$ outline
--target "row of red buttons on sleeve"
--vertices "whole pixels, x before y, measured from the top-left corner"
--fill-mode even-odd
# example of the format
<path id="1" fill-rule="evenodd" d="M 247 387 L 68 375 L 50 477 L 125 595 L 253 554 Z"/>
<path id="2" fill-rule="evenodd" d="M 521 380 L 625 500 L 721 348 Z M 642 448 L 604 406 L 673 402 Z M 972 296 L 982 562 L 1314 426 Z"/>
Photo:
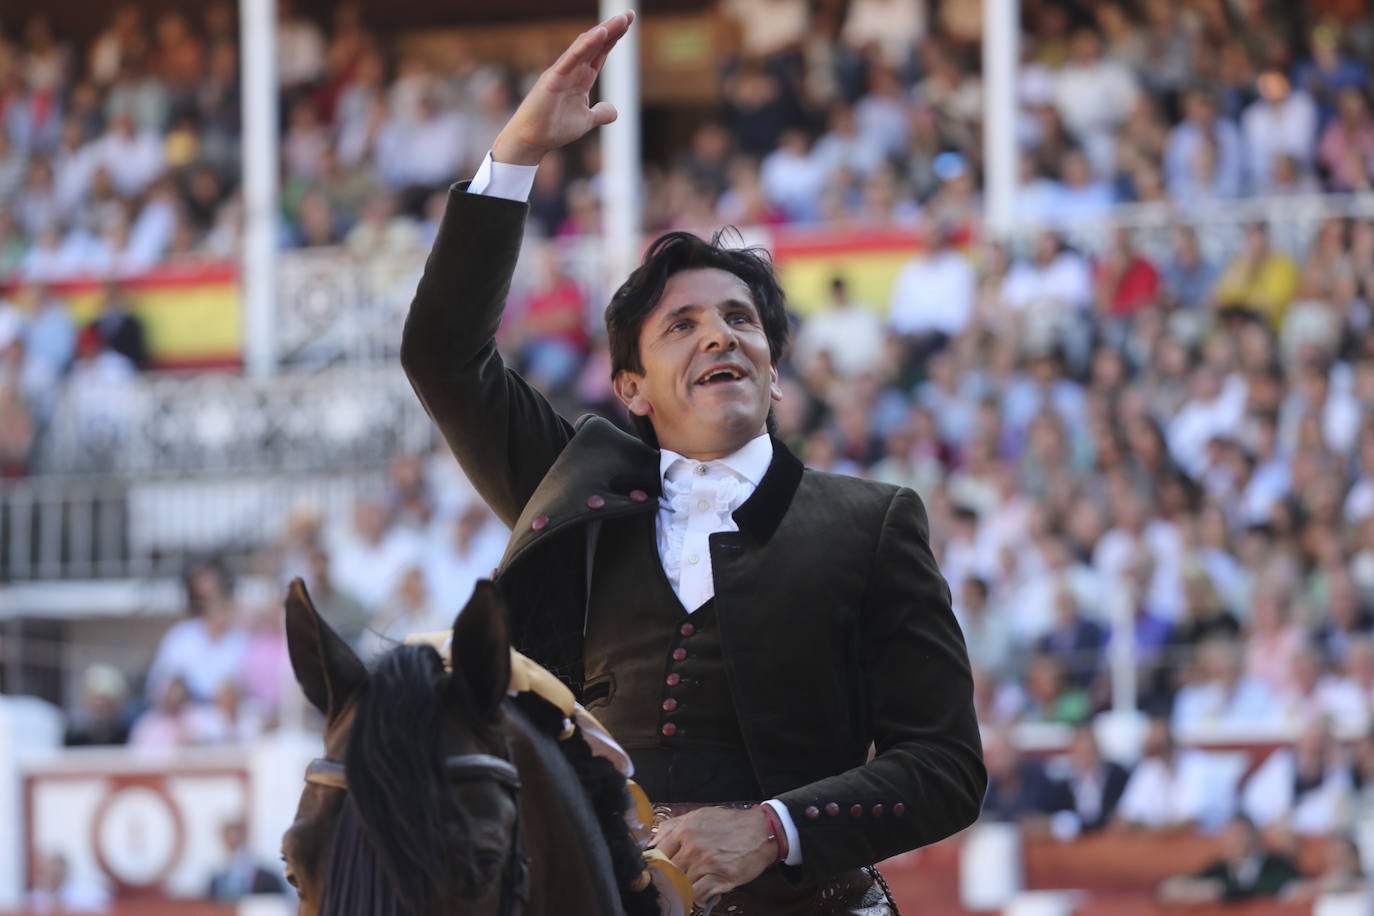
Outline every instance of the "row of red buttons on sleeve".
<path id="1" fill-rule="evenodd" d="M 824 813 L 831 817 L 838 817 L 841 811 L 839 804 L 831 801 L 824 806 Z M 860 804 L 854 804 L 849 809 L 850 817 L 857 819 L 863 817 L 866 809 Z M 818 819 L 821 815 L 821 808 L 813 805 L 804 809 L 805 816 L 809 819 Z M 877 818 L 883 816 L 886 810 L 883 804 L 874 804 L 870 810 L 871 816 Z M 892 812 L 895 817 L 904 817 L 905 809 L 904 803 L 899 802 L 892 806 Z"/>

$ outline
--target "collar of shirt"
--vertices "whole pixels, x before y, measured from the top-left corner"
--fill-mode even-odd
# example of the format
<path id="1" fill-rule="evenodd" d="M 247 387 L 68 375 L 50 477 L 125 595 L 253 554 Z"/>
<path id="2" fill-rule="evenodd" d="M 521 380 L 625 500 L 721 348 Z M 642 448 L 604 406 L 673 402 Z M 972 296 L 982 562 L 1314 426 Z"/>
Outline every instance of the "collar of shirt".
<path id="1" fill-rule="evenodd" d="M 675 465 L 683 469 L 697 463 L 708 466 L 719 465 L 740 476 L 756 487 L 760 484 L 773 460 L 773 448 L 770 436 L 765 432 L 749 442 L 734 453 L 712 461 L 701 462 L 667 449 L 662 449 L 660 457 L 660 474 L 662 479 L 669 480 L 672 471 L 674 479 L 682 474 L 681 470 L 674 472 Z"/>

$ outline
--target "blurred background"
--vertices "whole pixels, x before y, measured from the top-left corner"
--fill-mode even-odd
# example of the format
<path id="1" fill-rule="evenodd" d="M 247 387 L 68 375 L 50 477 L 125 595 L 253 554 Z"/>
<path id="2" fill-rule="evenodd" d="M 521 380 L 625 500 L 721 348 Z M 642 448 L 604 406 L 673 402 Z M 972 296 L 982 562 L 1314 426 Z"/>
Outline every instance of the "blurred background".
<path id="1" fill-rule="evenodd" d="M 731 225 L 772 252 L 795 316 L 779 433 L 811 467 L 909 485 L 921 494 L 970 651 L 992 783 L 982 822 L 962 836 L 886 863 L 897 899 L 911 912 L 1150 913 L 1180 907 L 1215 866 L 1245 913 L 1373 913 L 1365 875 L 1374 863 L 1374 122 L 1374 11 L 1361 0 L 654 0 L 640 10 L 638 169 L 604 169 L 606 134 L 547 157 L 536 177 L 525 249 L 500 337 L 504 355 L 571 417 L 592 410 L 617 420 L 600 314 L 641 234 Z M 451 181 L 470 176 L 527 86 L 597 11 L 582 0 L 449 0 L 415 4 L 324 0 L 198 4 L 5 0 L 0 30 L 0 911 L 265 914 L 289 908 L 275 854 L 319 736 L 291 676 L 280 625 L 285 582 L 302 575 L 326 616 L 366 655 L 413 631 L 442 629 L 500 558 L 507 533 L 478 500 L 432 428 L 396 363 L 401 326 Z"/>

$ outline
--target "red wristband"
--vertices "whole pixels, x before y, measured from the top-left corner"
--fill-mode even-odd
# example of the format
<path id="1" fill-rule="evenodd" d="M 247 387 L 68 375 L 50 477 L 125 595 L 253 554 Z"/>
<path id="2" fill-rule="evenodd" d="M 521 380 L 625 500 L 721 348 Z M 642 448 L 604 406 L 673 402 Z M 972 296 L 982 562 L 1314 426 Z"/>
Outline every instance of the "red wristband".
<path id="1" fill-rule="evenodd" d="M 769 833 L 768 839 L 776 841 L 779 851 L 776 863 L 781 863 L 786 860 L 789 850 L 788 839 L 780 818 L 771 805 L 763 804 L 760 807 L 767 821 Z"/>

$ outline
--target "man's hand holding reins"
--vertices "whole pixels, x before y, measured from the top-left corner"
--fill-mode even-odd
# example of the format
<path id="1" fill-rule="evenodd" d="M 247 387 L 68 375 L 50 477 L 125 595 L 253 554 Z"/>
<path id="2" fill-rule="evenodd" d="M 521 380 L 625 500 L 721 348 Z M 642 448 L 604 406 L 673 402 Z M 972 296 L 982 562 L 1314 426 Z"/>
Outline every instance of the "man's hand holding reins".
<path id="1" fill-rule="evenodd" d="M 576 141 L 594 129 L 612 122 L 618 116 L 614 106 L 605 100 L 591 105 L 590 93 L 609 52 L 627 31 L 634 20 L 634 12 L 626 12 L 610 18 L 579 36 L 549 69 L 545 70 L 493 143 L 491 154 L 495 162 L 522 165 L 537 165 L 546 153 Z"/>
<path id="2" fill-rule="evenodd" d="M 655 844 L 691 881 L 696 902 L 702 907 L 712 898 L 752 881 L 779 860 L 779 844 L 768 837 L 769 831 L 767 819 L 758 808 L 740 810 L 722 807 L 707 807 L 664 821 L 656 836 Z"/>

